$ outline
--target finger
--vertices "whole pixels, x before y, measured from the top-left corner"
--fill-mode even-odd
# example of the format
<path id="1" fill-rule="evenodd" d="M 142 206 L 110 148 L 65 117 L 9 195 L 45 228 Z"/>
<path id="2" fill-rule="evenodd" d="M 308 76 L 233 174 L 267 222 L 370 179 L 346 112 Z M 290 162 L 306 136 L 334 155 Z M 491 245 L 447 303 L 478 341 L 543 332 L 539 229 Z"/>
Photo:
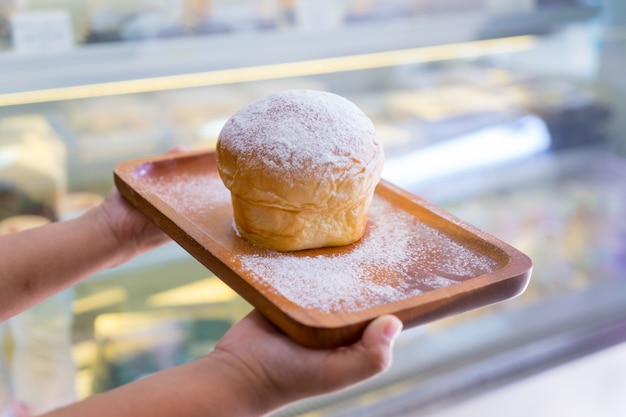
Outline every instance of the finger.
<path id="1" fill-rule="evenodd" d="M 166 154 L 174 154 L 183 153 L 187 151 L 188 150 L 186 146 L 182 145 L 177 145 L 166 152 Z"/>
<path id="2" fill-rule="evenodd" d="M 257 310 L 253 309 L 241 320 L 247 324 L 249 324 L 259 330 L 265 333 L 272 334 L 281 334 L 280 330 Z"/>

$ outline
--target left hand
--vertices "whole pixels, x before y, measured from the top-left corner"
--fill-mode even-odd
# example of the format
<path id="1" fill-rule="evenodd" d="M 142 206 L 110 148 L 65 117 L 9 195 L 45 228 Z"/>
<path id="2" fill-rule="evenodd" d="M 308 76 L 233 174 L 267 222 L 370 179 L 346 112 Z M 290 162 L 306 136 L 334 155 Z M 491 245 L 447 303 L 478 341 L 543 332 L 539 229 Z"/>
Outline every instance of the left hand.
<path id="1" fill-rule="evenodd" d="M 98 218 L 104 230 L 115 238 L 119 244 L 119 247 L 125 250 L 125 259 L 120 260 L 123 262 L 149 250 L 159 246 L 170 241 L 169 237 L 149 219 L 133 206 L 122 196 L 118 190 L 114 188 L 110 191 L 101 205 L 95 209 L 98 213 Z M 185 151 L 184 147 L 178 146 L 166 153 L 171 154 L 181 153 Z"/>

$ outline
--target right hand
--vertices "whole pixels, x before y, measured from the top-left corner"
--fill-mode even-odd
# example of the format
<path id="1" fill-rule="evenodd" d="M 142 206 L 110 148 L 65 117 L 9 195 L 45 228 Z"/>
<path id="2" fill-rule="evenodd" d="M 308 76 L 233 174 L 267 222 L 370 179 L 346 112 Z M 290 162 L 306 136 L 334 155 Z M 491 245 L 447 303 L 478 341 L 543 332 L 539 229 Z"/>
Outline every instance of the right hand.
<path id="1" fill-rule="evenodd" d="M 391 365 L 393 342 L 402 328 L 402 323 L 397 317 L 389 315 L 380 317 L 368 325 L 359 341 L 351 345 L 332 349 L 310 349 L 296 343 L 268 321 L 258 311 L 253 311 L 228 331 L 208 358 L 227 363 L 242 380 L 242 390 L 248 389 L 253 397 L 262 402 L 260 409 L 272 410 L 294 401 L 307 397 L 331 392 L 346 388 L 385 370 Z"/>

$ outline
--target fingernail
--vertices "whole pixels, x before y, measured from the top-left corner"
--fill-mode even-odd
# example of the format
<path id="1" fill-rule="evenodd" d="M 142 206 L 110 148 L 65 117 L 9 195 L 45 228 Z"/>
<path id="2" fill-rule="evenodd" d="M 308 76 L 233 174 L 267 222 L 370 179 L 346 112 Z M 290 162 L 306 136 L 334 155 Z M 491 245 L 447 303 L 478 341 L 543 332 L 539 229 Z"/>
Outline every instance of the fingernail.
<path id="1" fill-rule="evenodd" d="M 391 342 L 393 342 L 401 331 L 403 326 L 402 327 L 402 322 L 398 320 L 390 320 L 387 324 L 384 329 L 384 334 L 387 339 Z"/>

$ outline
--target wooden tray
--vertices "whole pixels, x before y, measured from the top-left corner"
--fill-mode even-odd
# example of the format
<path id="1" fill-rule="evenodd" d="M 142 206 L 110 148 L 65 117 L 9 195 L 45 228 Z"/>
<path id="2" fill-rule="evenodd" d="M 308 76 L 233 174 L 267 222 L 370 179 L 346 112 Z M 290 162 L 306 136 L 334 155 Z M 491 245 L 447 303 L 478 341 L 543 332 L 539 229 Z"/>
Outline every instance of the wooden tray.
<path id="1" fill-rule="evenodd" d="M 407 328 L 511 298 L 523 292 L 530 277 L 532 263 L 528 257 L 505 243 L 462 221 L 443 210 L 385 181 L 378 185 L 368 220 L 366 234 L 359 242 L 347 246 L 286 253 L 279 253 L 256 246 L 239 237 L 233 229 L 230 195 L 219 177 L 214 152 L 194 152 L 132 160 L 118 164 L 114 171 L 115 185 L 131 203 L 151 219 L 194 257 L 296 341 L 306 346 L 323 348 L 344 345 L 357 340 L 368 323 L 382 314 L 391 313 L 400 318 Z"/>

